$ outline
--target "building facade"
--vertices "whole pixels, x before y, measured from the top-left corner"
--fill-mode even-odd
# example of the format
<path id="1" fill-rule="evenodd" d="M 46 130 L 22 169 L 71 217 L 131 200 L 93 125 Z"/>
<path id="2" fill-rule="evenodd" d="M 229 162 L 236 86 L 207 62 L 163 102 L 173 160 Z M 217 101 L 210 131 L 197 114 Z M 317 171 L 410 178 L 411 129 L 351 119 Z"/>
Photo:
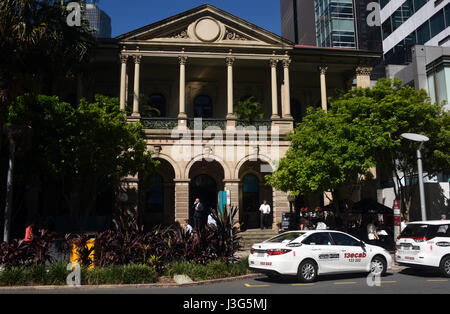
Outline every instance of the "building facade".
<path id="1" fill-rule="evenodd" d="M 166 224 L 191 218 L 193 200 L 198 197 L 208 207 L 216 207 L 218 190 L 231 191 L 231 205 L 239 208 L 238 218 L 244 228 L 259 227 L 259 205 L 266 199 L 273 209 L 273 224 L 281 221 L 282 213 L 290 211 L 287 193 L 274 189 L 266 184 L 265 176 L 275 170 L 278 162 L 289 148 L 288 134 L 293 131 L 294 125 L 301 120 L 309 106 L 321 107 L 326 111 L 328 98 L 338 89 L 350 89 L 355 78 L 359 86 L 369 86 L 371 65 L 379 54 L 351 49 L 341 49 L 297 46 L 292 42 L 213 6 L 204 5 L 122 35 L 110 41 L 104 41 L 89 82 L 81 88 L 86 95 L 97 93 L 119 97 L 121 109 L 127 110 L 129 123 L 141 122 L 144 126 L 148 148 L 160 163 L 157 174 L 125 178 L 123 184 L 130 192 L 129 202 L 136 202 L 145 224 Z M 250 121 L 240 119 L 236 104 L 252 95 L 261 105 L 263 118 Z M 320 206 L 323 198 L 319 196 L 303 198 L 310 206 Z M 152 184 L 150 188 L 141 188 L 149 179 Z"/>
<path id="2" fill-rule="evenodd" d="M 280 0 L 281 10 L 282 36 L 291 40 L 300 45 L 353 49 L 364 50 L 381 53 L 382 49 L 381 26 L 372 23 L 368 23 L 368 18 L 373 9 L 369 4 L 374 2 L 369 0 Z M 384 65 L 380 59 L 374 66 L 371 77 L 373 81 L 384 76 Z"/>
<path id="3" fill-rule="evenodd" d="M 410 50 L 415 44 L 429 46 L 450 46 L 450 0 L 435 1 L 419 0 L 391 0 L 391 1 L 381 1 L 381 16 L 383 40 L 383 50 L 385 59 L 387 64 L 408 64 L 411 60 L 411 54 Z"/>
<path id="4" fill-rule="evenodd" d="M 94 36 L 100 38 L 111 38 L 111 18 L 102 10 L 95 4 L 87 3 L 86 6 L 86 18 L 91 28 L 94 32 Z"/>

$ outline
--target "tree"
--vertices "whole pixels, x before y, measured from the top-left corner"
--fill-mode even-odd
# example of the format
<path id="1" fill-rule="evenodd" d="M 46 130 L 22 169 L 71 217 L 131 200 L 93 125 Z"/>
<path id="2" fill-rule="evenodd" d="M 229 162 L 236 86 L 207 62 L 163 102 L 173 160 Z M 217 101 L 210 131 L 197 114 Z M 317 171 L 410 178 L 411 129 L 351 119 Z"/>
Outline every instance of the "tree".
<path id="1" fill-rule="evenodd" d="M 71 78 L 82 72 L 95 45 L 95 41 L 89 29 L 88 25 L 84 20 L 80 27 L 70 27 L 66 22 L 67 14 L 65 1 L 55 0 L 1 0 L 0 5 L 0 59 L 2 63 L 0 70 L 0 130 L 2 129 L 7 115 L 7 110 L 12 101 L 19 95 L 29 92 L 54 94 L 53 87 L 62 78 Z"/>
<path id="2" fill-rule="evenodd" d="M 95 204 L 99 181 L 106 178 L 118 184 L 121 178 L 139 173 L 151 173 L 157 164 L 151 157 L 151 153 L 147 151 L 147 147 L 141 123 L 127 123 L 124 113 L 119 108 L 117 99 L 99 95 L 95 96 L 95 102 L 91 103 L 83 99 L 77 107 L 61 101 L 55 96 L 35 96 L 28 94 L 17 98 L 16 102 L 10 108 L 8 122 L 12 124 L 21 124 L 30 125 L 33 129 L 33 142 L 31 152 L 17 161 L 21 163 L 17 174 L 19 179 L 26 180 L 33 176 L 37 178 L 42 182 L 56 182 L 60 184 L 63 196 L 70 211 L 71 215 L 72 228 L 77 231 L 82 229 Z"/>
<path id="3" fill-rule="evenodd" d="M 370 143 L 366 140 L 369 135 L 368 130 L 359 128 L 358 125 L 345 123 L 341 115 L 328 114 L 320 109 L 308 108 L 308 114 L 289 137 L 291 145 L 284 158 L 280 160 L 278 169 L 271 175 L 267 176 L 268 183 L 280 190 L 296 195 L 300 194 L 307 195 L 325 191 L 331 191 L 334 201 L 338 204 L 338 198 L 337 189 L 345 184 L 359 180 L 364 176 L 371 177 L 369 169 L 375 165 L 375 159 L 366 152 L 370 149 Z"/>
<path id="4" fill-rule="evenodd" d="M 371 147 L 369 154 L 375 158 L 377 166 L 393 176 L 394 180 L 394 189 L 396 198 L 402 200 L 402 206 L 405 216 L 409 217 L 412 195 L 416 192 L 414 178 L 417 174 L 416 144 L 401 138 L 401 133 L 419 133 L 427 136 L 431 139 L 423 146 L 422 151 L 424 168 L 430 176 L 440 172 L 450 173 L 450 113 L 445 111 L 442 104 L 432 104 L 425 90 L 417 90 L 409 86 L 401 86 L 401 81 L 397 80 L 380 79 L 373 88 L 358 88 L 338 96 L 331 106 L 331 115 L 342 115 L 345 124 L 353 124 L 369 131 L 367 139 Z"/>
<path id="5" fill-rule="evenodd" d="M 280 162 L 279 168 L 268 179 L 271 184 L 284 191 L 291 191 L 295 194 L 308 194 L 329 190 L 333 191 L 333 197 L 337 197 L 336 188 L 371 176 L 369 169 L 376 166 L 392 174 L 396 183 L 395 191 L 396 197 L 402 201 L 404 213 L 408 217 L 413 190 L 413 178 L 417 171 L 417 163 L 414 145 L 400 137 L 401 133 L 421 133 L 431 138 L 422 149 L 424 168 L 430 174 L 450 171 L 450 123 L 449 112 L 445 112 L 441 104 L 431 104 L 425 90 L 418 91 L 408 86 L 401 87 L 401 82 L 397 80 L 380 79 L 373 88 L 355 88 L 346 93 L 340 92 L 331 103 L 328 113 L 319 110 L 309 109 L 308 114 L 291 135 L 291 146 L 286 155 Z"/>
<path id="6" fill-rule="evenodd" d="M 261 111 L 261 105 L 256 99 L 253 95 L 243 100 L 239 101 L 236 107 L 236 111 L 238 118 L 247 121 L 260 120 L 264 117 Z"/>

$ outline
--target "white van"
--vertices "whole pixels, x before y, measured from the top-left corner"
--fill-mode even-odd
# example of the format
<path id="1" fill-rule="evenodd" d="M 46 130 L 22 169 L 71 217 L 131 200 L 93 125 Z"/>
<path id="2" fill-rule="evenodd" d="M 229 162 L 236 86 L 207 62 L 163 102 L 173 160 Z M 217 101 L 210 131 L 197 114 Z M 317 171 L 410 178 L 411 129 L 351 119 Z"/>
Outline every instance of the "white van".
<path id="1" fill-rule="evenodd" d="M 422 221 L 409 223 L 398 238 L 396 242 L 395 255 L 395 260 L 399 265 L 406 266 L 413 268 L 432 268 L 439 269 L 445 277 L 450 277 L 450 220 L 440 220 L 438 221 Z"/>

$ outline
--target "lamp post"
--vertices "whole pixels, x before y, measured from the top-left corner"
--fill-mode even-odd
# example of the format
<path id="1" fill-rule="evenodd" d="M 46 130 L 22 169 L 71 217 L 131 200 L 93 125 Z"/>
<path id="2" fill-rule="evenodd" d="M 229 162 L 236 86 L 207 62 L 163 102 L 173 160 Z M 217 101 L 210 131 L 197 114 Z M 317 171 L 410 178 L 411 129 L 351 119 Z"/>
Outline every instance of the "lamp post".
<path id="1" fill-rule="evenodd" d="M 418 172 L 419 186 L 420 200 L 422 220 L 425 221 L 427 218 L 426 212 L 425 197 L 423 178 L 422 159 L 421 150 L 423 143 L 429 141 L 429 138 L 425 136 L 420 134 L 410 133 L 405 133 L 401 134 L 401 136 L 406 139 L 416 142 L 420 143 L 418 148 L 417 149 L 417 158 Z"/>

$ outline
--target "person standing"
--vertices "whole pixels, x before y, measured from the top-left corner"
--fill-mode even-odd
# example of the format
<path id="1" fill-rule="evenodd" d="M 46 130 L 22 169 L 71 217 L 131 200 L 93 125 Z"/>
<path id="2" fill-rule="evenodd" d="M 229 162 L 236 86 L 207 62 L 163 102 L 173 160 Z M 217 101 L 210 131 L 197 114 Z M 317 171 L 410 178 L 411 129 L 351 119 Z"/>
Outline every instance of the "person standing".
<path id="1" fill-rule="evenodd" d="M 404 218 L 402 218 L 401 223 L 401 232 L 404 232 L 402 231 L 406 228 L 407 224 L 406 219 Z"/>
<path id="2" fill-rule="evenodd" d="M 193 214 L 194 222 L 194 228 L 195 230 L 199 230 L 202 226 L 203 216 L 204 208 L 202 203 L 201 203 L 199 198 L 196 198 L 194 204 L 194 216 Z"/>
<path id="3" fill-rule="evenodd" d="M 24 240 L 25 242 L 29 242 L 32 241 L 33 237 L 33 233 L 34 223 L 30 222 L 28 222 L 27 224 L 26 222 L 25 236 Z"/>
<path id="4" fill-rule="evenodd" d="M 192 227 L 189 223 L 189 221 L 190 220 L 186 219 L 185 218 L 183 228 L 186 234 L 191 234 L 193 232 L 193 228 Z"/>
<path id="5" fill-rule="evenodd" d="M 264 200 L 262 205 L 261 205 L 259 209 L 260 213 L 260 227 L 262 231 L 267 225 L 268 218 L 271 212 L 270 205 L 268 205 L 266 200 Z"/>
<path id="6" fill-rule="evenodd" d="M 446 214 L 442 214 L 441 216 L 441 220 L 447 220 L 447 218 Z"/>

